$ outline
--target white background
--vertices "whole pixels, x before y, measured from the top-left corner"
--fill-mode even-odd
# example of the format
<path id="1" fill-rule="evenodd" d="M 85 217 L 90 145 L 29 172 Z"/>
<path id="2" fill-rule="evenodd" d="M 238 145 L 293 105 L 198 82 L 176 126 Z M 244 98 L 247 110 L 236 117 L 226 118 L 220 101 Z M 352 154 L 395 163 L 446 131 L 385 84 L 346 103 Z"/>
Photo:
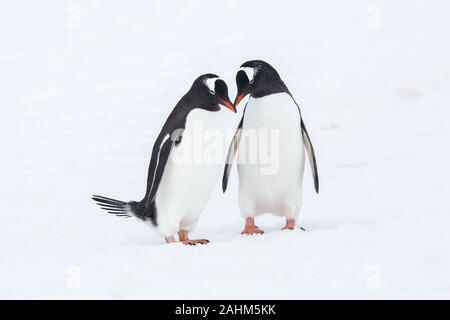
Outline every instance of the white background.
<path id="1" fill-rule="evenodd" d="M 16 1 L 5 4 L 0 12 L 0 198 L 0 298 L 187 298 L 450 298 L 449 120 L 450 83 L 449 6 L 446 1 L 197 1 Z M 211 72 L 221 75 L 229 85 L 232 100 L 235 94 L 235 72 L 244 61 L 252 59 L 265 59 L 277 69 L 302 108 L 303 115 L 317 153 L 321 185 L 321 194 L 315 196 L 309 166 L 305 171 L 305 191 L 300 223 L 310 231 L 281 232 L 282 220 L 268 215 L 257 221 L 267 232 L 262 236 L 246 237 L 239 234 L 243 225 L 237 206 L 237 175 L 234 168 L 228 192 L 223 196 L 219 184 L 193 236 L 210 238 L 208 246 L 165 245 L 159 235 L 138 221 L 110 216 L 95 206 L 89 195 L 95 193 L 124 200 L 140 200 L 144 193 L 152 145 L 167 115 L 199 74 Z M 238 116 L 227 111 L 219 112 L 230 129 L 237 127 L 243 105 Z"/>

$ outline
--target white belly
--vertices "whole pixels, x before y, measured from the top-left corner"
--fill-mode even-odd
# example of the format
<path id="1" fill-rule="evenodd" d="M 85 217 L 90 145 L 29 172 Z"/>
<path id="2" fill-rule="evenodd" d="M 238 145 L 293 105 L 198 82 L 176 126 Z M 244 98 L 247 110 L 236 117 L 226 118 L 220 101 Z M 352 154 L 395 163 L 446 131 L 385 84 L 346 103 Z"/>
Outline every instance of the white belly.
<path id="1" fill-rule="evenodd" d="M 285 93 L 280 93 L 258 98 L 251 98 L 246 108 L 243 125 L 243 129 L 238 152 L 239 192 L 239 203 L 242 216 L 251 217 L 265 213 L 270 213 L 296 219 L 301 208 L 302 180 L 304 168 L 304 147 L 301 133 L 300 116 L 297 106 L 289 95 Z"/>
<path id="2" fill-rule="evenodd" d="M 216 152 L 215 147 L 220 147 L 223 131 L 221 131 L 220 116 L 215 112 L 211 112 L 199 109 L 195 109 L 189 113 L 181 143 L 173 147 L 162 177 L 156 196 L 157 219 L 158 229 L 163 235 L 168 236 L 175 234 L 180 228 L 189 231 L 194 228 L 198 219 L 213 191 L 221 170 L 223 161 L 221 152 Z"/>

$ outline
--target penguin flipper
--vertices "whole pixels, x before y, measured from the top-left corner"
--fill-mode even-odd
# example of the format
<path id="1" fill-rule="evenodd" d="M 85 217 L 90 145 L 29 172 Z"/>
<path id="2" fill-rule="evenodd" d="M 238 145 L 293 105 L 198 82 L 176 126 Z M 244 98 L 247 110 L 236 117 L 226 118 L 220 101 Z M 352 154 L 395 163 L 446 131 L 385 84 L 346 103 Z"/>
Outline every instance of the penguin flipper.
<path id="1" fill-rule="evenodd" d="M 182 136 L 182 131 L 175 130 L 172 135 L 168 134 L 165 135 L 160 144 L 156 144 L 153 150 L 152 157 L 149 170 L 147 191 L 146 195 L 146 199 L 145 203 L 147 208 L 151 206 L 151 204 L 154 200 L 157 191 L 168 159 L 173 145 L 176 145 L 180 143 Z"/>
<path id="2" fill-rule="evenodd" d="M 302 136 L 304 143 L 306 151 L 307 151 L 310 164 L 314 181 L 314 187 L 317 194 L 319 191 L 319 181 L 317 165 L 314 149 L 303 121 L 303 119 L 301 119 L 301 124 Z"/>
<path id="3" fill-rule="evenodd" d="M 227 188 L 228 181 L 232 166 L 233 161 L 237 152 L 240 140 L 242 130 L 243 120 L 244 116 L 243 115 L 231 143 L 229 148 L 225 165 L 222 183 L 222 188 L 223 192 L 225 192 Z"/>

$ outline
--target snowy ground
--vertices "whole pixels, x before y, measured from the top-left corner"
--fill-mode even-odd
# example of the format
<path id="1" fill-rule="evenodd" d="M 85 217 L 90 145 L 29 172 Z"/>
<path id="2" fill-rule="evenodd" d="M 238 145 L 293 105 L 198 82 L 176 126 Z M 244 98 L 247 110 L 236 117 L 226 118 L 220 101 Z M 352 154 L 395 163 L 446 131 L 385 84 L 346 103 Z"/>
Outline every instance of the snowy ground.
<path id="1" fill-rule="evenodd" d="M 285 1 L 136 1 L 52 1 L 7 3 L 0 12 L 0 146 L 0 192 L 3 210 L 0 215 L 0 298 L 104 298 L 109 299 L 154 298 L 450 298 L 450 208 L 449 204 L 450 156 L 450 44 L 447 40 L 449 3 L 442 1 Z M 92 192 L 124 200 L 139 199 L 143 196 L 152 144 L 170 110 L 200 73 L 215 72 L 228 81 L 232 97 L 235 93 L 234 75 L 241 62 L 257 58 L 273 63 L 302 107 L 304 117 L 318 155 L 321 191 L 316 197 L 308 167 L 305 173 L 305 197 L 300 223 L 310 231 L 281 232 L 282 220 L 268 215 L 259 220 L 267 233 L 253 238 L 239 235 L 242 224 L 237 205 L 237 175 L 234 169 L 228 194 L 223 195 L 218 185 L 194 235 L 210 238 L 211 243 L 203 247 L 167 246 L 155 232 L 134 220 L 123 220 L 103 213 L 89 198 Z M 228 112 L 221 112 L 228 126 L 233 129 L 241 117 Z"/>

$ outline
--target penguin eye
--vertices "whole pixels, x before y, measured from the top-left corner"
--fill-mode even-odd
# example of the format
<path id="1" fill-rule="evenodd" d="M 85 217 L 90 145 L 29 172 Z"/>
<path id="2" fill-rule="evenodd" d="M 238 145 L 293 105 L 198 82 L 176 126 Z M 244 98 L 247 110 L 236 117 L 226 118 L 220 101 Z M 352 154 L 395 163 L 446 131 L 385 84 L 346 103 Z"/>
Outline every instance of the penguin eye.
<path id="1" fill-rule="evenodd" d="M 209 92 L 213 95 L 216 93 L 212 90 L 209 90 Z"/>

